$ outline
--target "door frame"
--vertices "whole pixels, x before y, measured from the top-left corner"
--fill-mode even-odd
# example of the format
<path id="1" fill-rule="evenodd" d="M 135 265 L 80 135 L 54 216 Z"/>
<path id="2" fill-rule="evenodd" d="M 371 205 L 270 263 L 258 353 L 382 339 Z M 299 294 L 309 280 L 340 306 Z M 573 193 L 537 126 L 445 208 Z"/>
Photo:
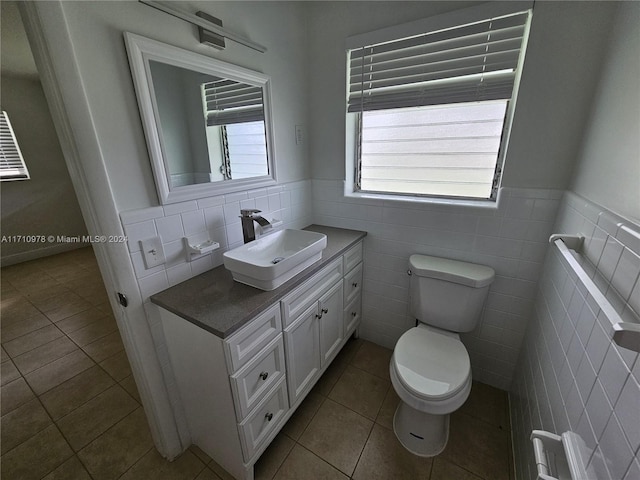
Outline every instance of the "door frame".
<path id="1" fill-rule="evenodd" d="M 125 236 L 106 167 L 104 157 L 90 109 L 61 0 L 45 2 L 17 2 L 65 160 L 89 235 Z M 163 456 L 173 459 L 192 443 L 188 435 L 176 420 L 138 285 L 126 243 L 94 243 L 93 248 L 137 386 L 155 445 Z M 126 308 L 119 303 L 118 292 L 125 294 L 129 302 Z M 48 45 L 56 45 L 53 50 Z"/>

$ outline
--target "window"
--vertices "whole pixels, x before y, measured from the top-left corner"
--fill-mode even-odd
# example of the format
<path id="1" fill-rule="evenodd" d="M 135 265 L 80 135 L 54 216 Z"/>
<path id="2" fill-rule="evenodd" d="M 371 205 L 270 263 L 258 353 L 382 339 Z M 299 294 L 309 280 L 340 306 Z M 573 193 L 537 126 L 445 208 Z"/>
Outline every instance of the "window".
<path id="1" fill-rule="evenodd" d="M 230 174 L 229 178 L 237 179 L 268 175 L 268 170 L 265 129 L 263 121 L 231 124 L 224 126 L 225 156 L 229 169 Z"/>
<path id="2" fill-rule="evenodd" d="M 347 111 L 357 119 L 357 134 L 354 190 L 377 193 L 495 200 L 500 182 L 518 78 L 523 60 L 530 15 L 529 11 L 480 17 L 482 10 L 474 7 L 473 14 L 476 18 L 442 28 L 431 26 L 426 32 L 350 48 Z"/>
<path id="3" fill-rule="evenodd" d="M 232 80 L 223 79 L 201 85 L 206 121 L 209 150 L 221 153 L 209 156 L 221 160 L 220 173 L 223 179 L 242 179 L 268 175 L 267 151 L 262 93 L 262 87 L 239 83 Z"/>
<path id="4" fill-rule="evenodd" d="M 7 113 L 3 111 L 0 114 L 0 181 L 26 180 L 30 178 L 29 174 L 10 122 Z"/>

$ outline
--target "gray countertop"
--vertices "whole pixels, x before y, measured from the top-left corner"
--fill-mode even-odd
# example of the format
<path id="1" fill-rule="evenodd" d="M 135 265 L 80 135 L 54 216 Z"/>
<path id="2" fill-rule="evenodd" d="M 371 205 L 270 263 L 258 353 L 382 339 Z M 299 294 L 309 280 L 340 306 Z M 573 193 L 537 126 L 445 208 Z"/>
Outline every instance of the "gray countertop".
<path id="1" fill-rule="evenodd" d="M 275 290 L 264 291 L 234 281 L 231 274 L 224 266 L 220 266 L 156 294 L 150 297 L 153 303 L 222 338 L 229 336 L 261 312 L 280 300 L 283 296 L 366 236 L 366 232 L 316 225 L 312 225 L 304 229 L 327 235 L 327 246 L 323 251 L 321 260 L 317 262 Z"/>

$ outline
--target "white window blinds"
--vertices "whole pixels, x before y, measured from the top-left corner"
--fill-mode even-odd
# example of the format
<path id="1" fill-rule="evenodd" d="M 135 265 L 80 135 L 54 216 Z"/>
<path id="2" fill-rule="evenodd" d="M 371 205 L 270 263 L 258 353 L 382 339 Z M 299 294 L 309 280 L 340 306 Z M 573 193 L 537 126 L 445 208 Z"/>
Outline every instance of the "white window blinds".
<path id="1" fill-rule="evenodd" d="M 249 178 L 268 175 L 268 168 L 265 129 L 264 122 L 249 122 L 229 125 L 225 127 L 226 136 L 225 139 L 226 143 L 230 172 L 230 178 L 234 179 L 243 178 Z"/>
<path id="2" fill-rule="evenodd" d="M 264 120 L 264 114 L 262 94 L 262 87 L 245 84 L 226 79 L 221 79 L 203 84 L 203 96 L 207 126 L 223 125 Z"/>
<path id="3" fill-rule="evenodd" d="M 29 179 L 30 177 L 21 152 L 17 143 L 12 127 L 6 112 L 2 111 L 0 114 L 0 181 L 22 180 Z"/>
<path id="4" fill-rule="evenodd" d="M 511 99 L 512 92 L 526 29 L 529 13 L 525 12 L 480 21 L 473 23 L 387 42 L 364 46 L 349 50 L 348 112 L 354 112 L 396 108 L 502 99 Z"/>
<path id="5" fill-rule="evenodd" d="M 387 193 L 441 196 L 445 197 L 490 198 L 492 190 L 497 157 L 499 152 L 507 103 L 506 99 L 492 101 L 363 112 L 361 125 L 360 188 L 365 191 Z"/>

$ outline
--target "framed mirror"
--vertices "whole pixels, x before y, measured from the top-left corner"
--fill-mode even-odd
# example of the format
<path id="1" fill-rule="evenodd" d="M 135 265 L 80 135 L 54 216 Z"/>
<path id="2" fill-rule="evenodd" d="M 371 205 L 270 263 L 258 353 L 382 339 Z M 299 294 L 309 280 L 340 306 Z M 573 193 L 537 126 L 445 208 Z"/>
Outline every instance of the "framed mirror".
<path id="1" fill-rule="evenodd" d="M 125 42 L 160 203 L 167 204 L 276 184 L 274 152 L 270 106 L 270 80 L 266 75 L 131 33 L 125 33 Z"/>

